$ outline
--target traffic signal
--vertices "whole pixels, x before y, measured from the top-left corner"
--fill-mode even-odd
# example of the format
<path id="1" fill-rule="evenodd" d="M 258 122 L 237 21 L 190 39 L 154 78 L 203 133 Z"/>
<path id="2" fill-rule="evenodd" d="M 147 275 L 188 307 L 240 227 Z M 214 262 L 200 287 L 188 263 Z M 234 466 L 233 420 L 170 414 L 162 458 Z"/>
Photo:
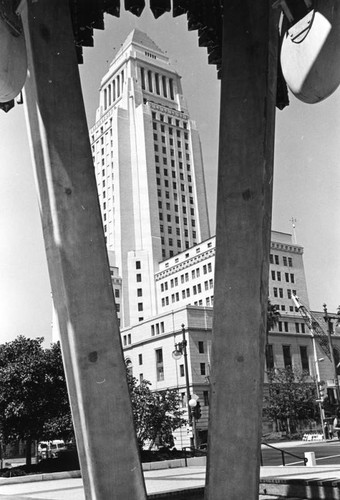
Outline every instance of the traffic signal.
<path id="1" fill-rule="evenodd" d="M 320 381 L 317 383 L 318 387 L 318 397 L 317 402 L 323 402 L 326 396 L 326 385 L 324 381 Z"/>
<path id="2" fill-rule="evenodd" d="M 201 417 L 201 407 L 199 402 L 197 400 L 197 403 L 195 407 L 193 409 L 193 415 L 196 421 L 197 420 Z"/>

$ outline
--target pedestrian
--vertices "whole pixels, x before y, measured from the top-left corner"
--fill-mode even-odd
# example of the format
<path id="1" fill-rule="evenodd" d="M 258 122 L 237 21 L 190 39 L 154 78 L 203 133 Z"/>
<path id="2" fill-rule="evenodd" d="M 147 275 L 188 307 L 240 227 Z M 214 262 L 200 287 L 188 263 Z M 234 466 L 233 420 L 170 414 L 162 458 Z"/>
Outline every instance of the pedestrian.
<path id="1" fill-rule="evenodd" d="M 327 422 L 325 422 L 324 425 L 324 435 L 326 440 L 330 439 L 329 438 L 329 428 Z"/>
<path id="2" fill-rule="evenodd" d="M 336 433 L 338 438 L 340 441 L 340 409 L 337 409 L 335 419 L 334 417 L 333 424 L 333 431 L 335 435 Z"/>

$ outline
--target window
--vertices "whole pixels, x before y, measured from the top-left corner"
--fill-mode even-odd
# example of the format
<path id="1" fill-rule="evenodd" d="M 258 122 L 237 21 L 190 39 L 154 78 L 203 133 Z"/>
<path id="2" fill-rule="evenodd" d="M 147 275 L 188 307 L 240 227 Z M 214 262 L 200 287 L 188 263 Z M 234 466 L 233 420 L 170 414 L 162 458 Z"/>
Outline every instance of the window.
<path id="1" fill-rule="evenodd" d="M 292 367 L 291 353 L 289 345 L 283 345 L 282 347 L 283 351 L 283 355 L 284 365 L 286 369 Z"/>
<path id="2" fill-rule="evenodd" d="M 115 289 L 115 297 L 118 298 L 120 297 L 120 293 L 119 289 Z"/>
<path id="3" fill-rule="evenodd" d="M 143 311 L 143 303 L 138 303 L 138 311 Z"/>
<path id="4" fill-rule="evenodd" d="M 291 299 L 292 298 L 292 294 L 290 289 L 287 289 L 287 295 L 288 299 Z"/>
<path id="5" fill-rule="evenodd" d="M 139 365 L 142 365 L 143 363 L 143 358 L 142 354 L 140 354 L 138 355 Z"/>
<path id="6" fill-rule="evenodd" d="M 279 256 L 277 255 L 273 256 L 275 257 L 275 264 L 279 265 Z"/>
<path id="7" fill-rule="evenodd" d="M 289 282 L 289 273 L 285 273 L 285 278 L 286 282 Z"/>
<path id="8" fill-rule="evenodd" d="M 281 288 L 279 288 L 279 297 L 282 298 L 283 298 L 283 289 Z"/>
<path id="9" fill-rule="evenodd" d="M 142 280 L 141 274 L 136 274 L 136 280 L 137 282 L 141 282 Z"/>
<path id="10" fill-rule="evenodd" d="M 266 366 L 267 370 L 272 370 L 274 367 L 274 362 L 273 345 L 271 344 L 267 344 L 266 347 L 265 355 L 266 357 Z"/>
<path id="11" fill-rule="evenodd" d="M 272 280 L 275 280 L 276 274 L 275 276 L 275 271 L 272 270 L 271 273 Z"/>
<path id="12" fill-rule="evenodd" d="M 290 274 L 290 278 L 292 284 L 293 283 L 295 282 L 294 278 L 294 274 Z"/>
<path id="13" fill-rule="evenodd" d="M 198 347 L 199 353 L 204 353 L 204 342 L 202 341 L 198 341 Z"/>
<path id="14" fill-rule="evenodd" d="M 204 406 L 209 406 L 209 391 L 205 390 L 204 392 L 203 390 L 203 402 Z"/>
<path id="15" fill-rule="evenodd" d="M 281 272 L 277 272 L 277 280 L 280 281 L 281 281 Z"/>
<path id="16" fill-rule="evenodd" d="M 286 266 L 287 266 L 287 257 L 285 256 L 283 256 L 283 265 Z"/>
<path id="17" fill-rule="evenodd" d="M 301 362 L 302 370 L 309 373 L 309 363 L 307 350 L 307 346 L 300 346 L 300 350 Z"/>
<path id="18" fill-rule="evenodd" d="M 288 260 L 288 265 L 289 267 L 293 267 L 293 262 L 291 257 L 289 257 Z"/>
<path id="19" fill-rule="evenodd" d="M 278 296 L 278 290 L 275 286 L 273 289 L 273 294 L 276 299 Z"/>
<path id="20" fill-rule="evenodd" d="M 140 373 L 139 376 L 139 381 L 141 384 L 144 379 L 143 374 L 143 373 Z"/>
<path id="21" fill-rule="evenodd" d="M 305 333 L 305 325 L 303 323 L 299 326 L 301 326 L 301 333 Z"/>
<path id="22" fill-rule="evenodd" d="M 206 367 L 205 363 L 200 363 L 200 374 L 202 375 L 206 375 Z"/>
<path id="23" fill-rule="evenodd" d="M 163 381 L 164 379 L 164 373 L 163 354 L 162 349 L 156 349 L 155 353 L 156 359 L 156 371 L 157 381 Z"/>
<path id="24" fill-rule="evenodd" d="M 180 372 L 180 377 L 184 377 L 185 374 L 184 369 L 184 364 L 182 364 L 179 366 Z"/>
<path id="25" fill-rule="evenodd" d="M 141 269 L 141 262 L 140 261 L 136 261 L 136 269 Z"/>
<path id="26" fill-rule="evenodd" d="M 300 333 L 299 323 L 295 323 L 295 325 L 296 333 Z"/>
<path id="27" fill-rule="evenodd" d="M 142 288 L 137 288 L 137 296 L 140 297 L 142 296 Z"/>
<path id="28" fill-rule="evenodd" d="M 288 322 L 285 321 L 284 324 L 284 330 L 285 332 L 289 332 L 289 327 Z"/>
<path id="29" fill-rule="evenodd" d="M 274 262 L 273 258 L 273 254 L 270 254 L 270 263 L 273 264 Z"/>

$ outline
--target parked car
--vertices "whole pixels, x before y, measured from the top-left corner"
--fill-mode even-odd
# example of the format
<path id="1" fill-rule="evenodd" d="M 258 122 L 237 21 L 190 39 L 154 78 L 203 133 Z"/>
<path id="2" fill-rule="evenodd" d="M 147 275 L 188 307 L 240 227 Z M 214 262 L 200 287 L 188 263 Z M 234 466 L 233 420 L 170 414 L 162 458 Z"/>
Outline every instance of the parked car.
<path id="1" fill-rule="evenodd" d="M 62 440 L 53 440 L 51 441 L 43 441 L 39 442 L 38 447 L 38 460 L 40 460 L 48 458 L 57 458 L 61 450 L 66 450 L 66 446 L 64 441 Z"/>

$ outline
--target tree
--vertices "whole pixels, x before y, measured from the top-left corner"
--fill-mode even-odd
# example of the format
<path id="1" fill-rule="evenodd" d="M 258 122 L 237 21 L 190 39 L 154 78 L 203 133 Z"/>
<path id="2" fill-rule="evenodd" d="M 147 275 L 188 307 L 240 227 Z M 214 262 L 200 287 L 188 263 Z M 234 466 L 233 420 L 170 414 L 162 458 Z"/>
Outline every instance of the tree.
<path id="1" fill-rule="evenodd" d="M 30 339 L 20 336 L 13 341 L 0 345 L 0 422 L 2 438 L 5 443 L 15 440 L 26 440 L 26 463 L 31 464 L 31 446 L 32 440 L 39 440 L 73 433 L 65 379 L 59 343 L 52 345 L 51 349 L 46 349 L 42 347 L 43 338 Z"/>
<path id="2" fill-rule="evenodd" d="M 172 432 L 183 425 L 187 422 L 182 418 L 183 412 L 180 408 L 180 397 L 178 391 L 174 389 L 167 389 L 163 391 L 152 391 L 150 388 L 151 383 L 145 380 L 138 384 L 137 379 L 133 377 L 129 370 L 127 370 L 127 376 L 138 443 L 141 449 L 147 443 L 150 450 L 156 442 L 159 446 L 173 446 Z"/>
<path id="3" fill-rule="evenodd" d="M 316 391 L 315 384 L 308 381 L 309 376 L 306 372 L 302 372 L 289 368 L 283 369 L 275 369 L 268 372 L 268 395 L 264 397 L 264 413 L 268 419 L 275 422 L 278 420 L 283 428 L 290 434 L 296 431 L 298 421 L 308 419 L 318 420 L 319 416 L 316 404 Z"/>
<path id="4" fill-rule="evenodd" d="M 269 333 L 278 323 L 281 316 L 280 312 L 279 311 L 279 306 L 275 304 L 275 305 L 271 304 L 271 302 L 269 298 L 268 297 L 267 314 L 267 318 L 266 339 L 266 344 L 268 344 L 268 337 Z"/>

